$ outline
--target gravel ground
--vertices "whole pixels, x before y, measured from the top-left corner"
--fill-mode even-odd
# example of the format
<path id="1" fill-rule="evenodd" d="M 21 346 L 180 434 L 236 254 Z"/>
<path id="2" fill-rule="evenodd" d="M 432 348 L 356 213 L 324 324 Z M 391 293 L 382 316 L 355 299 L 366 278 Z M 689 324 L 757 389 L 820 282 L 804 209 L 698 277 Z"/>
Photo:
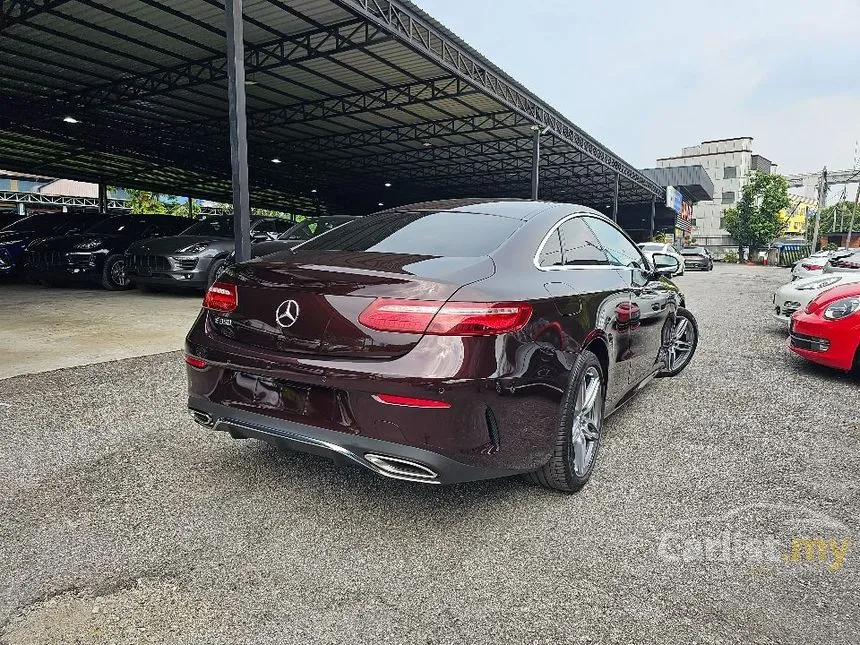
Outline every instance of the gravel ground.
<path id="1" fill-rule="evenodd" d="M 784 270 L 720 265 L 713 273 L 689 274 L 678 280 L 701 326 L 701 341 L 695 362 L 678 378 L 654 382 L 630 405 L 609 419 L 597 471 L 587 488 L 573 497 L 547 492 L 517 478 L 440 488 L 378 479 L 364 471 L 197 429 L 184 412 L 184 371 L 179 352 L 0 380 L 0 639 L 9 643 L 672 643 L 860 643 L 858 546 L 860 450 L 857 379 L 808 365 L 785 349 L 785 334 L 769 317 L 770 294 L 788 275 Z M 792 560 L 791 540 L 796 537 L 824 538 L 824 560 Z"/>

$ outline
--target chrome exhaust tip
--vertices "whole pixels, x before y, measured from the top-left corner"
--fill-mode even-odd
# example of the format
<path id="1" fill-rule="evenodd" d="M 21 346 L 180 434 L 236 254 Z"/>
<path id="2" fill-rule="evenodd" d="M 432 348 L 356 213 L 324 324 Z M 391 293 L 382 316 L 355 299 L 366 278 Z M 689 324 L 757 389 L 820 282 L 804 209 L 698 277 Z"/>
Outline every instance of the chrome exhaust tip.
<path id="1" fill-rule="evenodd" d="M 190 409 L 189 408 L 189 412 L 195 422 L 205 427 L 210 428 L 214 427 L 215 422 L 211 415 L 207 413 L 198 410 Z"/>
<path id="2" fill-rule="evenodd" d="M 423 464 L 400 458 L 370 453 L 365 453 L 364 458 L 381 474 L 389 477 L 411 481 L 432 482 L 438 479 L 438 473 Z"/>

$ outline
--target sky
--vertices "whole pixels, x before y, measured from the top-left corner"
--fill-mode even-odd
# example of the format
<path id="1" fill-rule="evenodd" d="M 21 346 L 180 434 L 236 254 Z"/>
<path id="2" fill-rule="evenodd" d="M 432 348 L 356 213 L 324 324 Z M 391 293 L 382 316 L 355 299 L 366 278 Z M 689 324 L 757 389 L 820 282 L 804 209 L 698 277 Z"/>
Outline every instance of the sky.
<path id="1" fill-rule="evenodd" d="M 589 0 L 416 0 L 419 6 L 589 134 L 637 167 L 653 167 L 658 157 L 679 155 L 681 148 L 709 140 L 743 136 L 754 136 L 753 151 L 773 161 L 783 174 L 853 167 L 856 141 L 860 138 L 860 0 L 677 0 L 596 2 Z"/>

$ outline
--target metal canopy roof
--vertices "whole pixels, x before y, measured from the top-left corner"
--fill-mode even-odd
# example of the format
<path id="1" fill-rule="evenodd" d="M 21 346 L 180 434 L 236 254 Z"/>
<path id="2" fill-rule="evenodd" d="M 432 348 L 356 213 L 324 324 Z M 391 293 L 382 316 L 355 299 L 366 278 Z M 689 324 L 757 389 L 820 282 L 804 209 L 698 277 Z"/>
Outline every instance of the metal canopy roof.
<path id="1" fill-rule="evenodd" d="M 573 201 L 604 208 L 612 200 L 618 176 L 620 204 L 650 202 L 662 189 L 534 96 L 410 2 L 378 0 L 244 0 L 245 58 L 251 200 L 254 205 L 290 210 L 313 210 L 318 199 L 332 211 L 365 212 L 400 203 L 459 196 L 522 197 L 529 196 L 533 125 L 547 132 L 541 139 L 540 198 Z M 224 0 L 3 0 L 0 28 L 0 168 L 231 201 Z"/>

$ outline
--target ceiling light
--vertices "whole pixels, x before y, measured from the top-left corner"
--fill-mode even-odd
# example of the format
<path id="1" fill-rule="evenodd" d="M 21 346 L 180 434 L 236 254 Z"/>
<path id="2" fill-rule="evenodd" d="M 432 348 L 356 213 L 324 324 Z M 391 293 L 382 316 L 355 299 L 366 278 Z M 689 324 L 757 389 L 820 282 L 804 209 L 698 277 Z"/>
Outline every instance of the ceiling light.
<path id="1" fill-rule="evenodd" d="M 80 121 L 71 116 L 65 116 L 63 119 L 64 122 L 72 124 L 76 124 Z"/>
<path id="2" fill-rule="evenodd" d="M 380 207 L 382 207 L 384 204 L 381 202 L 379 202 L 378 205 Z"/>
<path id="3" fill-rule="evenodd" d="M 312 189 L 310 192 L 313 194 L 317 193 L 317 189 Z"/>
<path id="4" fill-rule="evenodd" d="M 278 157 L 271 159 L 271 162 L 277 164 L 283 163 L 282 162 Z"/>
<path id="5" fill-rule="evenodd" d="M 425 147 L 431 147 L 433 144 L 430 142 L 424 142 L 423 145 Z"/>
<path id="6" fill-rule="evenodd" d="M 387 188 L 392 186 L 393 185 L 389 182 L 387 182 L 383 185 Z"/>
<path id="7" fill-rule="evenodd" d="M 257 85 L 257 81 L 251 80 L 245 80 L 245 85 Z"/>

